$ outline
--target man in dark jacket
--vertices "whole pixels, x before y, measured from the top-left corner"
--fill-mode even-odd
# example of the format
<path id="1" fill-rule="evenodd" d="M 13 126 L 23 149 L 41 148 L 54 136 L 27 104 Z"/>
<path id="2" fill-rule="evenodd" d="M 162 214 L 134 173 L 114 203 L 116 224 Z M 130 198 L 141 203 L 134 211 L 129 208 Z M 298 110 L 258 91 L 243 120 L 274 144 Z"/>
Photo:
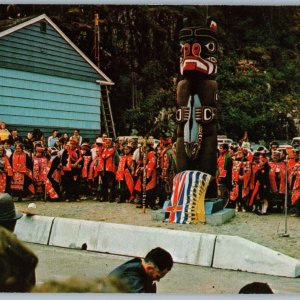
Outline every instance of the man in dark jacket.
<path id="1" fill-rule="evenodd" d="M 153 281 L 158 281 L 166 275 L 171 269 L 173 265 L 173 260 L 171 254 L 165 250 L 159 247 L 153 249 L 148 253 L 144 259 L 138 258 L 137 257 L 133 259 L 128 261 L 114 269 L 109 275 L 109 277 L 116 277 L 125 281 L 129 286 L 130 293 L 156 293 L 156 283 Z"/>
<path id="2" fill-rule="evenodd" d="M 14 233 L 17 220 L 21 218 L 23 214 L 16 211 L 14 203 L 11 196 L 7 193 L 0 193 L 0 263 L 1 267 L 0 278 L 0 292 L 29 292 L 36 283 L 35 269 L 39 260 L 36 255 L 20 241 L 17 238 Z"/>

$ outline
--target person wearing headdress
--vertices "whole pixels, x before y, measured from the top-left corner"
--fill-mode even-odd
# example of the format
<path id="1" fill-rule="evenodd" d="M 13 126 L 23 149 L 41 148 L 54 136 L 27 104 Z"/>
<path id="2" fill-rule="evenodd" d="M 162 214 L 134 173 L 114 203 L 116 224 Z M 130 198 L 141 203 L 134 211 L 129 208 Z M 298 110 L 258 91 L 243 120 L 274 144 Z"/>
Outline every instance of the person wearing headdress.
<path id="1" fill-rule="evenodd" d="M 98 148 L 98 151 L 99 149 L 98 154 L 101 154 L 103 149 L 104 143 L 103 139 L 101 137 L 97 137 L 95 142 L 96 143 L 92 145 L 91 153 L 92 159 L 93 160 L 96 156 L 96 152 Z"/>
<path id="2" fill-rule="evenodd" d="M 82 199 L 86 199 L 90 192 L 91 192 L 88 179 L 89 168 L 90 166 L 92 157 L 91 154 L 90 146 L 88 142 L 84 142 L 81 146 L 81 151 L 83 160 L 83 164 L 81 174 L 81 191 Z"/>
<path id="3" fill-rule="evenodd" d="M 83 163 L 82 155 L 76 139 L 70 139 L 69 143 L 62 153 L 61 161 L 62 167 L 62 185 L 64 193 L 64 200 L 67 202 L 71 201 L 75 201 L 79 202 L 78 193 L 79 192 L 80 180 L 81 171 Z"/>
<path id="4" fill-rule="evenodd" d="M 88 176 L 88 180 L 92 195 L 96 195 L 95 196 L 94 200 L 102 201 L 103 199 L 101 191 L 102 182 L 102 178 L 100 172 L 100 162 L 102 158 L 101 159 L 102 148 L 98 147 L 95 147 L 95 156 L 93 157 L 89 167 Z"/>
<path id="5" fill-rule="evenodd" d="M 9 191 L 10 177 L 12 177 L 13 173 L 12 168 L 10 164 L 9 159 L 5 154 L 5 152 L 4 145 L 0 145 L 0 193 L 4 193 Z"/>
<path id="6" fill-rule="evenodd" d="M 278 151 L 272 151 L 271 157 L 271 161 L 269 162 L 270 168 L 270 172 L 269 174 L 270 178 L 271 190 L 271 194 L 272 202 L 277 205 L 277 209 L 282 212 L 283 212 L 284 201 L 285 197 L 286 185 L 286 167 L 285 163 L 281 158 L 281 153 Z"/>
<path id="7" fill-rule="evenodd" d="M 269 175 L 270 169 L 270 168 L 267 156 L 263 154 L 261 155 L 260 156 L 260 166 L 258 170 L 256 171 L 254 183 L 255 186 L 252 194 L 251 197 L 250 203 L 255 203 L 255 201 L 259 201 L 261 206 L 261 209 L 257 210 L 258 215 L 265 215 L 269 212 L 267 212 L 269 203 L 270 195 L 270 191 L 271 187 Z"/>
<path id="8" fill-rule="evenodd" d="M 45 201 L 45 187 L 47 178 L 48 168 L 48 160 L 46 156 L 45 155 L 45 150 L 41 145 L 37 145 L 35 148 L 35 152 L 33 155 L 33 183 L 35 187 L 35 193 L 37 197 L 41 200 L 44 199 Z"/>
<path id="9" fill-rule="evenodd" d="M 102 150 L 100 163 L 99 166 L 99 171 L 101 172 L 102 182 L 102 191 L 103 201 L 115 202 L 116 192 L 116 172 L 119 162 L 119 155 L 114 146 L 111 138 L 105 138 L 104 142 L 105 144 L 104 149 Z"/>
<path id="10" fill-rule="evenodd" d="M 246 212 L 247 197 L 249 196 L 249 185 L 251 174 L 251 163 L 247 158 L 248 150 L 244 148 L 240 148 L 233 162 L 232 173 L 232 182 L 233 186 L 230 195 L 230 201 L 234 202 L 236 211 L 241 211 Z"/>
<path id="11" fill-rule="evenodd" d="M 47 167 L 47 177 L 46 184 L 45 189 L 46 187 L 46 192 L 50 201 L 59 201 L 61 196 L 60 186 L 61 182 L 61 161 L 59 156 L 58 155 L 58 149 L 57 149 L 53 147 L 48 149 L 50 156 Z"/>
<path id="12" fill-rule="evenodd" d="M 119 162 L 118 167 L 116 174 L 116 179 L 120 186 L 120 198 L 119 203 L 123 203 L 127 200 L 131 201 L 134 197 L 133 195 L 134 185 L 134 181 L 132 176 L 133 170 L 132 148 L 131 146 L 127 144 L 121 146 L 123 147 Z"/>
<path id="13" fill-rule="evenodd" d="M 257 210 L 259 206 L 259 199 L 257 199 L 258 197 L 252 199 L 257 201 L 253 202 L 251 201 L 253 192 L 255 187 L 255 176 L 257 171 L 260 167 L 260 157 L 261 153 L 257 151 L 253 153 L 251 163 L 251 173 L 249 185 L 249 189 L 250 189 L 249 193 L 248 206 L 253 212 L 257 211 Z"/>
<path id="14" fill-rule="evenodd" d="M 156 195 L 157 175 L 157 160 L 152 141 L 150 140 L 146 140 L 142 152 L 140 155 L 136 170 L 137 178 L 134 189 L 138 192 L 140 200 L 144 192 L 146 193 L 145 206 L 146 208 L 149 207 L 154 210 L 158 209 L 155 202 Z M 142 203 L 136 207 L 139 208 L 143 208 Z M 144 191 L 144 180 L 146 180 L 146 185 Z M 144 174 L 144 168 L 146 169 Z M 146 178 L 143 178 L 145 174 Z"/>
<path id="15" fill-rule="evenodd" d="M 32 169 L 33 165 L 32 160 L 29 156 L 24 150 L 24 146 L 20 143 L 15 143 L 15 150 L 13 154 L 10 159 L 11 167 L 12 165 L 13 174 L 10 187 L 13 195 L 18 197 L 18 201 L 22 201 L 23 197 L 28 195 L 28 193 L 35 194 L 34 186 L 32 182 L 33 177 L 32 173 Z"/>

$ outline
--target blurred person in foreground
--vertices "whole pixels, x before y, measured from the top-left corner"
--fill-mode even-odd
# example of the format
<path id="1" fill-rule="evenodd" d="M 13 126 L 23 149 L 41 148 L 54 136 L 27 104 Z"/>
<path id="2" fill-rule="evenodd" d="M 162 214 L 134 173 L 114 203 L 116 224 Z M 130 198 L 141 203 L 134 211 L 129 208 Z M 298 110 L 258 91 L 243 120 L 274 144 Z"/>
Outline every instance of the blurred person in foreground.
<path id="1" fill-rule="evenodd" d="M 153 249 L 146 255 L 144 259 L 136 257 L 122 264 L 116 268 L 109 274 L 109 278 L 116 278 L 124 280 L 128 283 L 129 287 L 129 293 L 156 293 L 156 285 L 155 281 L 160 281 L 172 268 L 173 264 L 173 260 L 171 254 L 165 250 L 159 247 Z"/>
<path id="2" fill-rule="evenodd" d="M 21 218 L 23 214 L 16 212 L 14 203 L 11 196 L 7 193 L 0 193 L 0 226 L 4 227 L 9 230 L 9 231 L 14 232 L 15 227 L 17 220 Z"/>
<path id="3" fill-rule="evenodd" d="M 274 294 L 272 290 L 268 284 L 267 283 L 259 282 L 253 282 L 248 284 L 247 284 L 240 289 L 239 294 Z"/>
<path id="4" fill-rule="evenodd" d="M 30 291 L 33 293 L 128 293 L 129 290 L 127 284 L 123 281 L 119 279 L 115 278 L 99 278 L 93 279 L 85 278 L 77 276 L 72 276 L 65 279 L 59 280 L 53 279 L 36 286 Z"/>
<path id="5" fill-rule="evenodd" d="M 35 269 L 38 263 L 38 259 L 35 254 L 20 241 L 17 238 L 13 232 L 17 222 L 24 214 L 16 212 L 15 206 L 11 196 L 6 193 L 0 193 L 0 292 L 29 292 L 36 282 Z"/>
<path id="6" fill-rule="evenodd" d="M 0 292 L 29 292 L 36 283 L 35 274 L 35 269 L 38 263 L 38 259 L 35 254 L 20 241 L 16 237 L 12 232 L 1 226 L 0 227 Z"/>

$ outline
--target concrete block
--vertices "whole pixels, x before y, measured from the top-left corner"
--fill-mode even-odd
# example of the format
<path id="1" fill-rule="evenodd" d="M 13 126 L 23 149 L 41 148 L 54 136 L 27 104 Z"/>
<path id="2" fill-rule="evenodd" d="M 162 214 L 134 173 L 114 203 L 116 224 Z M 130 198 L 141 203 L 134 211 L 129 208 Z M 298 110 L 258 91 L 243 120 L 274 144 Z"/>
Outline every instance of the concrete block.
<path id="1" fill-rule="evenodd" d="M 294 258 L 290 257 L 266 247 L 240 237 L 223 235 L 218 235 L 216 241 L 215 250 L 212 267 L 216 268 L 236 270 L 262 274 L 290 277 L 296 277 L 300 276 L 300 261 Z"/>
<path id="2" fill-rule="evenodd" d="M 18 220 L 14 232 L 20 240 L 27 242 L 42 244 L 47 245 L 48 243 L 54 218 L 55 217 L 40 216 L 36 215 L 30 216 L 24 214 L 21 219 Z"/>
<path id="3" fill-rule="evenodd" d="M 225 208 L 215 213 L 206 215 L 206 223 L 212 225 L 221 225 L 227 222 L 233 217 L 235 216 L 235 209 L 231 209 Z"/>
<path id="4" fill-rule="evenodd" d="M 85 247 L 84 244 L 88 245 L 87 246 L 88 250 L 95 250 L 97 246 L 97 240 L 99 231 L 101 227 L 98 222 L 94 221 L 89 221 L 77 219 L 61 218 L 56 218 L 53 224 L 52 232 L 49 241 L 49 245 L 62 247 L 71 248 L 81 249 Z"/>
<path id="5" fill-rule="evenodd" d="M 56 218 L 53 225 L 52 233 L 50 238 L 49 245 L 80 249 L 86 244 L 86 250 L 113 254 L 143 257 L 151 249 L 157 247 L 162 247 L 169 251 L 172 255 L 175 262 L 182 263 L 205 266 L 211 266 L 216 235 L 182 231 L 138 226 L 79 220 L 60 218 Z"/>
<path id="6" fill-rule="evenodd" d="M 166 212 L 162 209 L 157 210 L 153 211 L 151 213 L 152 220 L 159 221 L 161 221 L 165 220 L 166 216 Z"/>
<path id="7" fill-rule="evenodd" d="M 224 200 L 222 199 L 209 199 L 205 200 L 205 213 L 206 215 L 210 215 L 223 209 L 224 205 Z"/>

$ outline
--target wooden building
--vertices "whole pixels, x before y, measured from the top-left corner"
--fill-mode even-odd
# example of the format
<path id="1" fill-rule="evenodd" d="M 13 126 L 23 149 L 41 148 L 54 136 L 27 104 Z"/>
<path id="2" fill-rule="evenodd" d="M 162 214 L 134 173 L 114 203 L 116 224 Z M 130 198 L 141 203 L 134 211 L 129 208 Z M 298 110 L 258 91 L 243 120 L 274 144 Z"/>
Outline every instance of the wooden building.
<path id="1" fill-rule="evenodd" d="M 72 134 L 75 128 L 80 129 L 81 136 L 90 138 L 92 142 L 95 137 L 101 133 L 101 108 L 103 95 L 108 92 L 106 87 L 114 84 L 51 20 L 46 14 L 22 21 L 14 19 L 15 24 L 6 27 L 0 23 L 0 121 L 6 121 L 8 129 L 17 128 L 21 136 L 25 136 L 27 132 L 39 127 L 47 137 L 53 129 L 59 129 L 62 133 L 66 132 Z"/>

